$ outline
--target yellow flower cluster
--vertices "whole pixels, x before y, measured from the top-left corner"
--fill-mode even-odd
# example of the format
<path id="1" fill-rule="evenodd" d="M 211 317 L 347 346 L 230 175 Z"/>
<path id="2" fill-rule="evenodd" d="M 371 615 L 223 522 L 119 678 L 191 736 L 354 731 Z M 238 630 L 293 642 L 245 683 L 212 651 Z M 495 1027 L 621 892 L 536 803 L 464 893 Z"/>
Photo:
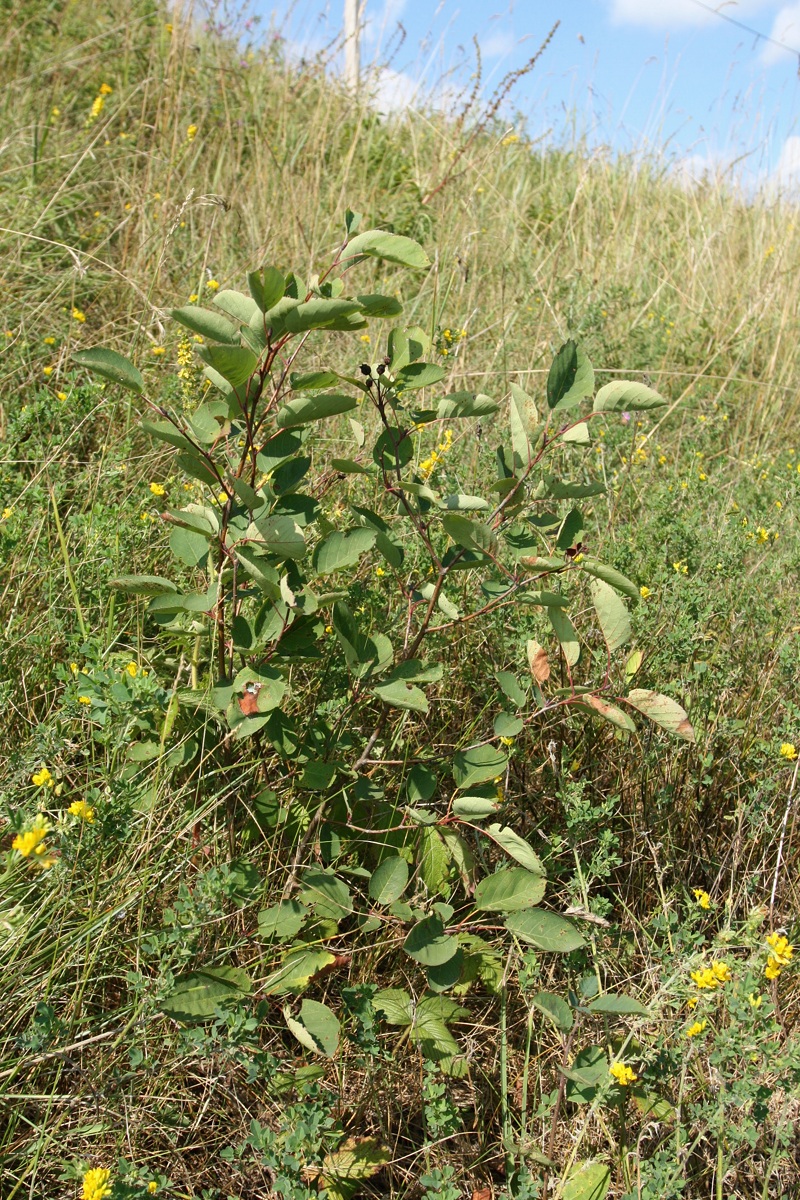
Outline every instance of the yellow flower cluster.
<path id="1" fill-rule="evenodd" d="M 708 893 L 702 889 L 698 888 L 693 889 L 693 894 L 699 907 L 706 910 L 710 909 L 710 897 Z"/>
<path id="2" fill-rule="evenodd" d="M 39 771 L 34 773 L 31 778 L 33 784 L 38 787 L 44 786 L 51 789 L 55 786 L 55 780 L 47 767 L 43 766 Z"/>
<path id="3" fill-rule="evenodd" d="M 73 319 L 82 324 L 86 322 L 86 317 L 84 313 L 76 307 L 73 307 L 72 311 L 72 315 Z"/>
<path id="4" fill-rule="evenodd" d="M 69 814 L 89 823 L 93 823 L 95 816 L 95 808 L 83 800 L 72 802 L 68 809 Z"/>
<path id="5" fill-rule="evenodd" d="M 688 575 L 688 564 L 683 560 L 680 560 L 673 562 L 673 569 L 679 574 Z"/>
<path id="6" fill-rule="evenodd" d="M 627 1086 L 637 1081 L 638 1077 L 634 1071 L 627 1065 L 621 1062 L 614 1062 L 609 1069 L 609 1073 L 621 1087 Z"/>
<path id="7" fill-rule="evenodd" d="M 506 135 L 501 141 L 501 146 L 506 146 L 520 142 L 519 134 L 513 132 Z"/>
<path id="8" fill-rule="evenodd" d="M 706 1029 L 707 1022 L 704 1020 L 695 1022 L 686 1030 L 686 1036 L 690 1038 L 696 1037 Z"/>
<path id="9" fill-rule="evenodd" d="M 422 476 L 427 479 L 433 472 L 436 467 L 440 462 L 443 456 L 449 452 L 452 446 L 453 435 L 451 430 L 446 430 L 441 441 L 435 450 L 432 450 L 429 456 L 421 461 L 419 469 Z"/>
<path id="10" fill-rule="evenodd" d="M 149 489 L 152 495 L 156 497 L 162 497 L 166 494 L 166 490 L 164 486 L 157 482 L 150 482 Z"/>
<path id="11" fill-rule="evenodd" d="M 93 101 L 89 117 L 87 119 L 87 125 L 98 118 L 102 112 L 105 102 L 105 98 L 112 93 L 113 90 L 111 86 L 104 82 L 100 87 L 97 95 Z"/>
<path id="12" fill-rule="evenodd" d="M 440 342 L 439 352 L 445 357 L 449 356 L 459 342 L 465 339 L 467 335 L 466 329 L 461 329 L 454 332 L 447 328 L 442 331 Z"/>
<path id="13" fill-rule="evenodd" d="M 639 590 L 641 598 L 646 600 L 651 594 L 651 589 L 645 585 L 642 585 Z"/>
<path id="14" fill-rule="evenodd" d="M 765 969 L 765 975 L 768 979 L 773 980 L 778 978 L 782 969 L 790 964 L 794 953 L 794 948 L 787 938 L 776 932 L 772 932 L 766 939 L 767 943 L 770 948 L 770 953 Z"/>
<path id="15" fill-rule="evenodd" d="M 708 967 L 691 973 L 692 980 L 699 989 L 715 989 L 731 979 L 730 969 L 724 961 L 715 961 Z"/>
<path id="16" fill-rule="evenodd" d="M 28 829 L 17 835 L 12 842 L 12 849 L 17 852 L 23 857 L 30 858 L 32 864 L 45 869 L 52 866 L 55 859 L 49 856 L 45 838 L 50 829 L 50 825 L 42 813 L 37 813 Z"/>
<path id="17" fill-rule="evenodd" d="M 780 756 L 788 761 L 792 761 L 796 760 L 798 756 L 798 752 L 794 744 L 790 743 L 783 743 L 780 748 Z"/>
<path id="18" fill-rule="evenodd" d="M 110 1170 L 103 1168 L 92 1168 L 84 1174 L 83 1181 L 82 1200 L 103 1200 L 111 1194 L 111 1188 L 109 1184 Z"/>
<path id="19" fill-rule="evenodd" d="M 193 141 L 197 134 L 198 130 L 198 126 L 195 124 L 190 124 L 187 129 L 186 134 L 186 138 L 189 142 Z"/>

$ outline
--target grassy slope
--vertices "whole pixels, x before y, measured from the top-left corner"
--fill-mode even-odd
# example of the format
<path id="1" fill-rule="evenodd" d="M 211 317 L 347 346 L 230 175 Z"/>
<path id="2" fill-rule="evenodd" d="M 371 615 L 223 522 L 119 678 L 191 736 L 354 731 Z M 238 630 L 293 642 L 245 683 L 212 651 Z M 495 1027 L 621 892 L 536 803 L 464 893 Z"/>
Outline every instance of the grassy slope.
<path id="1" fill-rule="evenodd" d="M 202 1185 L 236 1189 L 217 1156 L 262 1111 L 259 1088 L 248 1088 L 223 1041 L 199 1048 L 135 1023 L 157 960 L 168 961 L 172 934 L 152 919 L 152 906 L 175 901 L 177 883 L 202 867 L 193 834 L 202 824 L 211 867 L 231 857 L 230 797 L 257 787 L 259 765 L 248 760 L 142 805 L 143 776 L 122 780 L 125 744 L 98 745 L 59 707 L 72 660 L 151 661 L 139 609 L 112 599 L 106 580 L 121 570 L 153 570 L 161 554 L 147 484 L 169 470 L 136 430 L 135 411 L 86 383 L 69 364 L 78 345 L 115 344 L 145 364 L 152 388 L 174 393 L 177 336 L 163 312 L 214 280 L 241 287 L 244 270 L 266 258 L 307 275 L 338 244 L 345 205 L 437 247 L 436 265 L 416 297 L 403 281 L 408 318 L 431 328 L 466 329 L 450 382 L 501 398 L 514 378 L 536 394 L 555 347 L 569 334 L 580 338 L 597 366 L 619 375 L 647 373 L 671 404 L 656 421 L 609 424 L 595 454 L 613 489 L 597 508 L 597 550 L 653 592 L 636 613 L 636 642 L 647 650 L 646 678 L 685 700 L 701 733 L 696 755 L 658 739 L 622 743 L 595 726 L 543 727 L 515 763 L 509 810 L 544 838 L 565 904 L 587 900 L 575 855 L 596 879 L 595 911 L 620 922 L 604 952 L 610 976 L 669 1001 L 669 945 L 651 931 L 669 925 L 695 885 L 712 891 L 721 923 L 740 921 L 768 901 L 788 777 L 775 750 L 797 730 L 797 336 L 800 234 L 788 209 L 765 202 L 745 207 L 720 188 L 681 191 L 661 171 L 569 150 L 534 155 L 522 142 L 503 145 L 488 131 L 473 141 L 447 185 L 437 190 L 474 122 L 411 115 L 389 126 L 345 98 L 319 69 L 288 70 L 274 54 L 249 53 L 176 24 L 170 33 L 156 5 L 98 7 L 82 3 L 3 6 L 5 54 L 0 210 L 5 307 L 0 400 L 1 551 L 3 736 L 9 751 L 1 785 L 7 814 L 36 809 L 29 776 L 44 761 L 55 767 L 71 795 L 111 792 L 126 836 L 93 873 L 76 864 L 57 897 L 32 886 L 21 934 L 8 937 L 1 1065 L 16 1115 L 3 1136 L 3 1195 L 72 1195 L 53 1179 L 66 1160 L 111 1161 L 114 1150 L 198 1196 Z M 396 1193 L 419 1177 L 416 1090 L 386 1068 L 373 1094 L 357 1066 L 345 1108 L 397 1149 Z M 476 1111 L 479 1136 L 455 1154 L 477 1182 L 496 1164 L 496 1070 L 490 1053 L 456 1101 Z M 795 843 L 789 841 L 775 924 L 797 912 Z M 740 1161 L 732 1195 L 760 1196 L 765 1171 Z M 79 599 L 76 606 L 53 520 L 51 492 L 61 513 Z M 223 928 L 228 947 L 247 955 L 247 922 L 234 911 Z M 569 783 L 559 787 L 547 771 L 547 743 L 556 733 Z M 708 1195 L 710 1171 L 701 1145 L 687 1195 Z M 98 1035 L 97 1047 L 39 1061 L 49 1046 L 78 1043 Z M 212 916 L 224 899 L 214 881 L 192 903 Z M 607 1132 L 590 1121 L 579 1137 L 596 1150 L 607 1149 Z M 454 474 L 492 449 L 461 444 Z M 114 88 L 95 122 L 86 118 L 103 81 Z M 447 746 L 459 735 L 445 717 L 430 736 Z M 617 839 L 606 860 L 592 855 L 608 825 Z M 499 627 L 485 662 L 503 666 L 503 630 Z M 451 700 L 475 706 L 467 671 Z M 342 337 L 336 351 L 345 365 L 360 351 Z M 496 1029 L 497 1009 L 487 998 L 480 1018 Z M 365 957 L 352 979 L 368 979 L 375 964 Z M 797 1004 L 790 991 L 783 1004 L 788 1028 Z M 554 1086 L 542 1053 L 543 1088 Z"/>

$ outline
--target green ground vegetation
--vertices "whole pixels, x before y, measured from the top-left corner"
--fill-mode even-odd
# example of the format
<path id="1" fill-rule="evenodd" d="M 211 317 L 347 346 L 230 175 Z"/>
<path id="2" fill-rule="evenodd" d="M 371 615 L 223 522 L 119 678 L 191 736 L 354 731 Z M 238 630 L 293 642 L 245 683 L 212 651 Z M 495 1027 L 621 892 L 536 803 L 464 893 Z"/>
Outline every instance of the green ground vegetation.
<path id="1" fill-rule="evenodd" d="M 4 1198 L 444 1197 L 568 1200 L 788 1200 L 799 1192 L 798 853 L 794 793 L 800 751 L 797 328 L 800 246 L 796 209 L 772 197 L 746 201 L 718 183 L 681 188 L 665 165 L 566 146 L 544 150 L 467 92 L 460 107 L 387 118 L 343 91 L 322 62 L 287 63 L 278 38 L 255 44 L 150 1 L 6 0 L 0 7 L 4 74 L 0 206 L 4 311 L 0 340 L 0 981 L 0 1190 Z"/>

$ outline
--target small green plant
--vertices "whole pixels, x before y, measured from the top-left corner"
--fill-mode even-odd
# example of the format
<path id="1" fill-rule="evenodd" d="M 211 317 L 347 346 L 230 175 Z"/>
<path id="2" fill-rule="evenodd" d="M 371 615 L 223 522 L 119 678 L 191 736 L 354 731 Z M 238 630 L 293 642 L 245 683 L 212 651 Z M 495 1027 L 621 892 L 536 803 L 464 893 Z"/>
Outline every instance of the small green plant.
<path id="1" fill-rule="evenodd" d="M 345 240 L 327 269 L 307 282 L 269 265 L 248 275 L 249 293 L 216 291 L 213 310 L 193 305 L 173 311 L 173 319 L 195 334 L 210 393 L 194 408 L 157 406 L 142 428 L 177 451 L 175 465 L 198 497 L 161 513 L 177 563 L 194 574 L 194 591 L 163 575 L 118 577 L 112 584 L 122 594 L 148 597 L 148 615 L 178 667 L 175 706 L 194 707 L 238 742 L 253 738 L 282 789 L 262 797 L 289 864 L 281 898 L 258 914 L 266 995 L 287 998 L 282 1015 L 304 1049 L 333 1058 L 341 1039 L 341 1018 L 324 1002 L 296 999 L 336 958 L 325 940 L 344 937 L 353 951 L 377 928 L 389 935 L 419 974 L 418 995 L 395 987 L 370 994 L 370 1009 L 406 1035 L 443 1075 L 462 1076 L 468 1065 L 453 1027 L 470 1014 L 461 1002 L 475 982 L 499 989 L 497 937 L 550 954 L 574 954 L 588 945 L 575 920 L 543 907 L 547 872 L 530 842 L 503 820 L 505 780 L 517 741 L 542 717 L 585 715 L 632 734 L 636 714 L 691 742 L 694 732 L 680 704 L 651 690 L 631 687 L 642 655 L 619 656 L 633 635 L 626 599 L 639 601 L 639 586 L 589 553 L 585 501 L 604 490 L 585 468 L 592 423 L 613 413 L 655 409 L 664 401 L 642 383 L 613 382 L 596 389 L 594 371 L 581 346 L 570 340 L 558 352 L 548 375 L 544 411 L 514 382 L 501 425 L 501 404 L 484 393 L 441 392 L 446 368 L 424 358 L 430 339 L 419 327 L 391 327 L 383 354 L 344 373 L 327 368 L 301 369 L 318 333 L 333 337 L 401 316 L 400 300 L 366 290 L 348 293 L 344 285 L 377 260 L 415 272 L 428 267 L 426 252 L 409 238 L 376 230 L 358 233 L 359 216 L 347 211 Z M 486 676 L 487 716 L 459 733 L 449 761 L 432 756 L 424 727 L 437 693 L 446 695 L 447 643 L 462 629 L 512 616 L 523 630 L 511 661 Z M 164 1009 L 181 1020 L 203 1020 L 253 987 L 241 967 L 198 965 L 174 976 Z M 499 433 L 492 477 L 469 490 L 453 487 L 464 471 L 455 465 L 458 427 L 479 421 Z M 324 502 L 307 485 L 328 424 L 346 413 L 353 449 L 330 456 L 331 485 Z M 145 383 L 133 364 L 109 349 L 76 352 L 77 363 L 141 395 Z M 577 784 L 564 795 L 575 830 L 604 818 L 606 807 L 587 809 Z M 136 758 L 168 753 L 170 729 L 150 729 L 145 718 Z M 344 998 L 364 1049 L 375 1049 L 365 1003 L 352 993 Z M 572 1019 L 569 1003 L 541 992 L 532 1003 L 564 1029 Z M 637 1002 L 608 992 L 592 1000 L 591 1011 L 642 1013 Z M 432 1135 L 443 1132 L 439 1108 L 454 1116 L 444 1093 L 425 1108 Z M 589 863 L 590 878 L 606 878 L 613 842 Z M 86 684 L 93 711 L 107 700 L 94 679 Z M 425 1186 L 452 1189 L 450 1175 Z M 306 857 L 316 842 L 323 864 Z M 181 922 L 163 934 L 171 945 Z M 597 624 L 585 620 L 587 599 Z M 571 612 L 582 610 L 582 633 Z"/>

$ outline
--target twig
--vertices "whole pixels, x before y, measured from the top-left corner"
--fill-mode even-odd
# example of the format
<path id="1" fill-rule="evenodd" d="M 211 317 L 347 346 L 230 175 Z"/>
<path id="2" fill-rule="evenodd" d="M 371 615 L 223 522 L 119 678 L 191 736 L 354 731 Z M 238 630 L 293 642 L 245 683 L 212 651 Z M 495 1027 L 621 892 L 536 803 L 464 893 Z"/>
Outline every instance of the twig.
<path id="1" fill-rule="evenodd" d="M 770 905 L 770 915 L 773 912 L 781 865 L 784 844 L 787 827 L 800 766 L 800 756 L 796 761 L 788 795 L 782 823 L 774 878 L 771 892 Z"/>

